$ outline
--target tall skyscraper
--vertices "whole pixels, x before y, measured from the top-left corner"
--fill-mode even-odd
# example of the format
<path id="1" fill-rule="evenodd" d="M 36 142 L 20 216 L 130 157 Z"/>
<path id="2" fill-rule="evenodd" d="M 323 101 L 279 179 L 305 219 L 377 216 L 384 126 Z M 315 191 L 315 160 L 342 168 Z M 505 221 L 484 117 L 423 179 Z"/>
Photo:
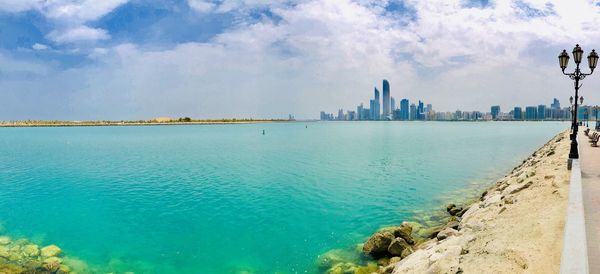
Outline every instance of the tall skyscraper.
<path id="1" fill-rule="evenodd" d="M 393 113 L 396 109 L 396 103 L 394 97 L 390 97 L 390 104 L 391 110 L 389 111 Z"/>
<path id="2" fill-rule="evenodd" d="M 514 116 L 514 120 L 523 120 L 522 109 L 521 107 L 515 107 L 514 110 L 514 114 L 513 112 Z"/>
<path id="3" fill-rule="evenodd" d="M 492 106 L 491 109 L 491 114 L 493 120 L 497 119 L 500 112 L 500 106 L 496 105 L 497 106 Z"/>
<path id="4" fill-rule="evenodd" d="M 357 106 L 356 114 L 357 116 L 357 120 L 365 120 L 363 109 L 364 109 L 362 102 L 359 106 Z"/>
<path id="5" fill-rule="evenodd" d="M 384 119 L 388 119 L 390 116 L 390 90 L 389 83 L 388 81 L 384 79 L 383 82 L 383 111 L 382 118 Z"/>
<path id="6" fill-rule="evenodd" d="M 402 99 L 400 103 L 400 120 L 409 120 L 410 116 L 409 115 L 410 112 L 409 107 L 409 100 L 407 99 Z"/>
<path id="7" fill-rule="evenodd" d="M 379 91 L 375 86 L 374 91 L 374 103 L 373 107 L 370 108 L 374 111 L 372 111 L 371 119 L 374 120 L 379 120 L 381 116 L 380 99 L 380 93 Z"/>
<path id="8" fill-rule="evenodd" d="M 424 104 L 423 102 L 419 100 L 417 108 L 417 116 L 416 116 L 418 120 L 424 120 Z"/>

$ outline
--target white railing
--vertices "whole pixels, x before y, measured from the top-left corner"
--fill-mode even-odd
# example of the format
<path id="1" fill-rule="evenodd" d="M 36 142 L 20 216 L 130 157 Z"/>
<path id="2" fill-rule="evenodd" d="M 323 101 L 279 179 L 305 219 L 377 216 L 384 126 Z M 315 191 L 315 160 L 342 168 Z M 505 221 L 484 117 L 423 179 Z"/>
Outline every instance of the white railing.
<path id="1" fill-rule="evenodd" d="M 561 257 L 560 274 L 588 274 L 589 272 L 586 234 L 584 212 L 582 187 L 581 170 L 579 160 L 573 159 L 571 165 L 571 172 L 568 201 L 565 224 L 563 242 L 563 247 Z"/>

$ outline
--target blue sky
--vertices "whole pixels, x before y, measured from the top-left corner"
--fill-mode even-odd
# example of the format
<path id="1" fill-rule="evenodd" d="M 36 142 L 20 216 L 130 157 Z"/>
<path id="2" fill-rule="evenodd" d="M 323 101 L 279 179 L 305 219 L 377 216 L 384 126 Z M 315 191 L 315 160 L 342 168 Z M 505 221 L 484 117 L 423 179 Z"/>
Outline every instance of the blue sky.
<path id="1" fill-rule="evenodd" d="M 575 43 L 581 43 L 587 52 L 600 41 L 598 1 L 580 1 L 507 0 L 503 1 L 334 0 L 270 1 L 248 0 L 152 0 L 0 0 L 0 103 L 0 120 L 31 119 L 149 119 L 160 116 L 210 118 L 232 117 L 281 118 L 290 113 L 300 118 L 316 118 L 320 109 L 335 113 L 338 108 L 353 109 L 361 102 L 368 102 L 374 86 L 379 86 L 384 78 L 390 80 L 392 97 L 431 102 L 437 111 L 470 110 L 487 110 L 491 104 L 500 104 L 505 111 L 512 107 L 548 103 L 555 96 L 565 103 L 570 95 L 571 82 L 560 75 L 555 58 L 563 48 L 571 49 Z M 595 104 L 594 89 L 600 88 L 600 82 L 590 76 L 583 91 L 589 89 L 588 102 Z"/>

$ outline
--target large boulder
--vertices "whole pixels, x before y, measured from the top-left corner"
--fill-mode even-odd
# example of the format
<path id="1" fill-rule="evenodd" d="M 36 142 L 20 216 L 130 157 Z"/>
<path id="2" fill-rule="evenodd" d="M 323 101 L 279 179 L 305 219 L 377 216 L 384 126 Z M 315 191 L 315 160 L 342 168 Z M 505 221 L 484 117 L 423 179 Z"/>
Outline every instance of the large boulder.
<path id="1" fill-rule="evenodd" d="M 395 237 L 399 237 L 403 239 L 409 244 L 414 244 L 414 240 L 411 235 L 412 233 L 412 227 L 407 223 L 402 223 L 400 226 L 393 230 L 393 233 Z"/>
<path id="2" fill-rule="evenodd" d="M 365 243 L 363 247 L 363 253 L 376 257 L 380 256 L 387 253 L 388 248 L 391 243 L 395 238 L 393 234 L 389 232 L 377 232 L 370 237 Z"/>
<path id="3" fill-rule="evenodd" d="M 23 251 L 24 255 L 28 256 L 29 257 L 35 257 L 39 255 L 40 253 L 39 247 L 37 245 L 31 244 L 29 245 L 24 246 Z"/>

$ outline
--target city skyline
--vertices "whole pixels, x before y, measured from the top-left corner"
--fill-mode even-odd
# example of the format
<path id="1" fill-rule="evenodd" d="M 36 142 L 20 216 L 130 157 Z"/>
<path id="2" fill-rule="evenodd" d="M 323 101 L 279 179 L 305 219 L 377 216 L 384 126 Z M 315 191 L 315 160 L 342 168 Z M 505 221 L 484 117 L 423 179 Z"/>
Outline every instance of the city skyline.
<path id="1" fill-rule="evenodd" d="M 530 121 L 535 120 L 568 120 L 572 118 L 569 106 L 561 108 L 560 99 L 553 98 L 549 108 L 545 104 L 521 106 L 515 106 L 507 112 L 503 112 L 501 105 L 492 105 L 488 112 L 479 110 L 469 110 L 465 111 L 458 109 L 454 111 L 435 111 L 430 103 L 426 104 L 419 99 L 417 104 L 414 103 L 410 104 L 409 98 L 402 98 L 398 107 L 396 107 L 395 100 L 390 92 L 390 82 L 384 78 L 382 82 L 383 89 L 387 95 L 380 101 L 378 86 L 374 88 L 374 98 L 369 100 L 369 108 L 365 108 L 362 102 L 356 107 L 356 111 L 347 109 L 345 113 L 343 108 L 338 109 L 337 115 L 324 111 L 320 111 L 319 120 L 325 121 L 340 120 L 350 121 L 369 120 L 375 121 L 388 120 L 398 120 L 402 121 L 417 120 L 453 121 L 460 120 L 526 120 Z M 599 109 L 591 105 L 579 105 L 578 118 L 579 120 L 589 119 L 596 116 Z M 386 107 L 386 97 L 389 110 L 381 110 L 380 103 Z"/>

